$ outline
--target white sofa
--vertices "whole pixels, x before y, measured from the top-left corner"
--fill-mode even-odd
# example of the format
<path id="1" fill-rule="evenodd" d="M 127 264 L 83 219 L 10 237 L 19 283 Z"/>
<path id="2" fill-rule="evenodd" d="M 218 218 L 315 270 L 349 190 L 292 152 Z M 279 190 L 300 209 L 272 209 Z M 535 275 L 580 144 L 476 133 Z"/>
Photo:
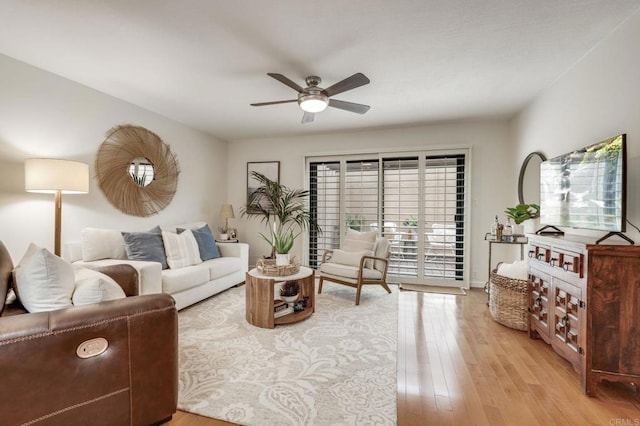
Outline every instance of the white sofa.
<path id="1" fill-rule="evenodd" d="M 104 232 L 104 238 L 100 238 L 99 249 L 87 246 L 87 240 L 83 236 L 83 241 L 65 243 L 65 259 L 75 264 L 90 268 L 116 264 L 131 264 L 139 273 L 138 294 L 165 293 L 170 294 L 175 300 L 177 308 L 181 309 L 244 282 L 248 271 L 249 251 L 248 243 L 225 243 L 217 244 L 221 257 L 204 261 L 198 264 L 175 269 L 162 269 L 161 263 L 153 261 L 129 260 L 120 254 L 124 252 L 124 243 L 119 230 L 99 230 Z M 205 221 L 161 228 L 166 231 L 175 232 L 177 228 L 196 229 L 206 225 Z M 118 253 L 110 257 L 105 257 L 95 254 L 96 252 L 109 253 Z M 93 260 L 87 261 L 89 251 L 94 252 L 89 256 Z"/>

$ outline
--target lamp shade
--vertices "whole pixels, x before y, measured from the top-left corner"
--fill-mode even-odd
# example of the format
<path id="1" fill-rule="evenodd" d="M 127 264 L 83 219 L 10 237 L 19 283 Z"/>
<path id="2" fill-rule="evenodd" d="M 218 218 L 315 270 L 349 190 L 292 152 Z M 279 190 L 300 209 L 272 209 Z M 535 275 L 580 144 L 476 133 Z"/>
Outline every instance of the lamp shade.
<path id="1" fill-rule="evenodd" d="M 231 204 L 224 204 L 221 206 L 220 213 L 220 217 L 227 219 L 231 218 L 235 218 L 233 208 Z"/>
<path id="2" fill-rule="evenodd" d="M 25 188 L 26 192 L 53 193 L 60 191 L 65 194 L 84 193 L 89 193 L 89 168 L 88 164 L 74 161 L 55 159 L 25 159 Z"/>

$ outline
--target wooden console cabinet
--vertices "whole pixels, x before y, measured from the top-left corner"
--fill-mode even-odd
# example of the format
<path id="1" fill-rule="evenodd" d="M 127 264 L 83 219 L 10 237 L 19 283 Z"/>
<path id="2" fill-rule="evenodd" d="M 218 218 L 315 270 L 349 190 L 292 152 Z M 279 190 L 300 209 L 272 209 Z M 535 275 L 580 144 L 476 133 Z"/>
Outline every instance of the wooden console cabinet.
<path id="1" fill-rule="evenodd" d="M 633 382 L 640 385 L 640 246 L 609 244 L 594 245 L 595 239 L 575 237 L 529 235 L 528 246 L 530 290 L 529 305 L 529 337 L 541 338 L 559 354 L 568 360 L 581 377 L 582 391 L 588 395 L 593 395 L 600 380 Z"/>

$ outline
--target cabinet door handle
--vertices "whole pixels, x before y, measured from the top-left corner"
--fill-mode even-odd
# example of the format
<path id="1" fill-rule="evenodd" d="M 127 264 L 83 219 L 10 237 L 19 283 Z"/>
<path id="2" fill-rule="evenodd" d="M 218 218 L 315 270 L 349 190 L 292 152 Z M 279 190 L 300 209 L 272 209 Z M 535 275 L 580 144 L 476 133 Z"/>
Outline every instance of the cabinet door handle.
<path id="1" fill-rule="evenodd" d="M 562 316 L 561 321 L 561 325 L 563 328 L 566 327 L 568 319 L 568 315 L 566 313 Z"/>
<path id="2" fill-rule="evenodd" d="M 534 250 L 530 250 L 528 253 L 528 257 L 531 258 L 533 258 L 535 254 L 535 251 Z"/>
<path id="3" fill-rule="evenodd" d="M 550 263 L 551 266 L 554 267 L 556 266 L 556 261 L 559 259 L 555 258 L 551 258 Z"/>
<path id="4" fill-rule="evenodd" d="M 563 267 L 564 271 L 568 272 L 569 270 L 569 266 L 573 264 L 572 262 L 564 262 L 564 263 Z"/>
<path id="5" fill-rule="evenodd" d="M 539 296 L 535 299 L 534 307 L 539 307 L 541 306 L 542 298 L 543 297 Z"/>
<path id="6" fill-rule="evenodd" d="M 539 253 L 536 257 L 539 261 L 540 260 L 543 258 L 544 258 L 544 254 L 543 253 Z"/>

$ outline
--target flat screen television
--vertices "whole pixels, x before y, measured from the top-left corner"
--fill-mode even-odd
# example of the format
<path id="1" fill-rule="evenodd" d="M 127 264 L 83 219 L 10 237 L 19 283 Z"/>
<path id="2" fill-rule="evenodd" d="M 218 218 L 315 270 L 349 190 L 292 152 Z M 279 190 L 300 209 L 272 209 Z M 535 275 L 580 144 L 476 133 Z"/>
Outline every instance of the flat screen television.
<path id="1" fill-rule="evenodd" d="M 540 168 L 540 223 L 547 225 L 606 231 L 613 233 L 625 232 L 626 226 L 626 135 L 622 134 L 575 151 L 542 162 Z"/>

